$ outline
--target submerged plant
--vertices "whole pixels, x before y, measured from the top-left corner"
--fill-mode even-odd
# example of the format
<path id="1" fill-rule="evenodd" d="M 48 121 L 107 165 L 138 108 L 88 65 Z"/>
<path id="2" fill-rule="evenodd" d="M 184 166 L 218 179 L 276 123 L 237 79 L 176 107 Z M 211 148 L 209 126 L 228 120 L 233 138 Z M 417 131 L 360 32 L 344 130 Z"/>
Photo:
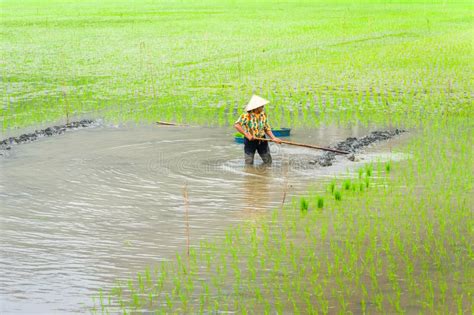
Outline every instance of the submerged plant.
<path id="1" fill-rule="evenodd" d="M 302 197 L 301 199 L 300 197 L 300 210 L 302 213 L 306 213 L 308 210 L 309 204 L 308 200 Z"/>
<path id="2" fill-rule="evenodd" d="M 329 190 L 331 193 L 335 193 L 334 192 L 336 186 L 334 181 L 330 183 L 329 186 Z"/>
<path id="3" fill-rule="evenodd" d="M 367 168 L 366 166 L 366 176 L 368 177 L 372 176 L 372 166 L 368 166 Z"/>
<path id="4" fill-rule="evenodd" d="M 351 187 L 351 181 L 349 180 L 345 180 L 343 183 L 343 187 L 345 190 L 349 190 Z"/>
<path id="5" fill-rule="evenodd" d="M 321 209 L 324 207 L 324 198 L 320 196 L 318 196 L 317 199 L 317 206 L 320 210 Z"/>

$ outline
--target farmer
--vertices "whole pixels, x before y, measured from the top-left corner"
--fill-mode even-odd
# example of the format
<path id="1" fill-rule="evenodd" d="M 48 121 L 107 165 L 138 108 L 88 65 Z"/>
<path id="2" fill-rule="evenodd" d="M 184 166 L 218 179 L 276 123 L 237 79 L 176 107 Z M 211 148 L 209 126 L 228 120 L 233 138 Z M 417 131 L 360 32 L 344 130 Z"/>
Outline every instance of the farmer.
<path id="1" fill-rule="evenodd" d="M 271 139 L 277 143 L 281 143 L 281 140 L 274 136 L 268 123 L 266 114 L 264 111 L 264 106 L 270 102 L 258 96 L 253 95 L 250 101 L 245 108 L 246 113 L 243 113 L 235 123 L 234 126 L 237 130 L 245 136 L 244 142 L 245 164 L 250 165 L 254 164 L 254 156 L 256 151 L 258 152 L 264 163 L 264 164 L 269 165 L 272 163 L 272 159 L 269 148 L 268 141 L 257 140 L 257 138 L 264 138 L 267 134 Z"/>

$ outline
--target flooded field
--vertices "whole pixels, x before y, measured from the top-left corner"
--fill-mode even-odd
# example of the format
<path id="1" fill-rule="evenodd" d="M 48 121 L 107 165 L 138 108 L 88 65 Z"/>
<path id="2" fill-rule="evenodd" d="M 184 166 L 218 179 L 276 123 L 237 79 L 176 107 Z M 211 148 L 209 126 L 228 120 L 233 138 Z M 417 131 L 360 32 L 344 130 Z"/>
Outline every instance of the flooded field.
<path id="1" fill-rule="evenodd" d="M 261 167 L 259 156 L 255 167 L 244 167 L 242 145 L 233 142 L 233 130 L 226 128 L 142 126 L 117 128 L 103 127 L 79 130 L 25 144 L 13 146 L 8 155 L 0 160 L 1 175 L 0 180 L 0 253 L 1 274 L 0 301 L 1 313 L 20 313 L 83 312 L 91 302 L 90 297 L 99 287 L 110 287 L 116 279 L 129 278 L 149 265 L 173 258 L 186 247 L 183 189 L 186 184 L 189 196 L 189 213 L 191 244 L 196 245 L 201 240 L 224 236 L 224 230 L 230 225 L 267 214 L 280 205 L 286 181 L 289 185 L 287 198 L 307 192 L 308 185 L 320 180 L 329 181 L 337 174 L 344 176 L 363 163 L 370 161 L 396 160 L 403 157 L 390 153 L 392 146 L 409 137 L 405 135 L 376 145 L 363 154 L 356 155 L 356 163 L 339 156 L 333 166 L 323 168 L 307 163 L 321 151 L 294 147 L 271 145 L 274 162 L 271 167 Z M 350 128 L 326 127 L 321 129 L 295 130 L 291 140 L 327 146 L 350 136 L 364 136 L 374 129 L 358 127 Z"/>
<path id="2" fill-rule="evenodd" d="M 110 1 L 2 0 L 2 57 L 0 125 L 0 314 L 136 314 L 140 313 L 183 314 L 472 314 L 474 287 L 474 227 L 473 76 L 472 40 L 474 36 L 472 0 L 446 1 L 288 1 Z M 271 127 L 292 127 L 292 141 L 348 151 L 364 146 L 355 156 L 341 156 L 299 147 L 271 144 L 274 165 L 244 166 L 243 146 L 234 142 L 234 123 L 254 95 L 269 101 L 267 108 Z M 158 120 L 191 126 L 157 126 Z"/>

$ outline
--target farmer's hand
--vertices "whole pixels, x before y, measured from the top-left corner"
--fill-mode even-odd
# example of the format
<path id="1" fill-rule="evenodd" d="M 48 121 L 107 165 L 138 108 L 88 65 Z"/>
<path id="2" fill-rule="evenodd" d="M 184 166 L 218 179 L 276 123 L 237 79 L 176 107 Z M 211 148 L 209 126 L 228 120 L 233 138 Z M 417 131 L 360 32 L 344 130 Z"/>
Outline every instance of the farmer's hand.
<path id="1" fill-rule="evenodd" d="M 283 143 L 282 142 L 279 138 L 274 137 L 272 140 L 276 143 L 279 144 Z"/>
<path id="2" fill-rule="evenodd" d="M 246 133 L 248 134 L 245 134 L 245 136 L 249 141 L 253 141 L 254 139 L 254 138 L 250 133 Z"/>

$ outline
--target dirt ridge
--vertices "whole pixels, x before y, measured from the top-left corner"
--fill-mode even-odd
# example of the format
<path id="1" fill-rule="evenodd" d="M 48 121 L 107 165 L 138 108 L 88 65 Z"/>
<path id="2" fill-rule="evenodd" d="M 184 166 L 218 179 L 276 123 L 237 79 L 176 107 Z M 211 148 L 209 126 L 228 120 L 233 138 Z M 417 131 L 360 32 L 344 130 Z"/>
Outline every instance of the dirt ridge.
<path id="1" fill-rule="evenodd" d="M 363 137 L 358 138 L 354 137 L 349 137 L 344 140 L 337 143 L 329 147 L 336 149 L 346 151 L 351 153 L 348 157 L 349 160 L 354 161 L 355 159 L 354 154 L 358 152 L 363 148 L 367 147 L 375 142 L 384 141 L 399 135 L 407 131 L 400 129 L 394 129 L 396 130 L 374 131 L 369 134 Z M 323 167 L 331 166 L 336 158 L 337 154 L 332 152 L 326 152 L 311 161 L 308 163 L 315 165 L 317 164 Z"/>
<path id="2" fill-rule="evenodd" d="M 96 121 L 88 119 L 83 119 L 83 120 L 71 122 L 66 124 L 54 126 L 39 130 L 35 130 L 34 132 L 22 134 L 16 137 L 10 137 L 0 141 L 0 156 L 5 155 L 6 151 L 10 150 L 12 145 L 26 143 L 38 140 L 39 138 L 52 136 L 64 133 L 68 130 L 72 130 L 91 127 L 96 124 Z"/>

